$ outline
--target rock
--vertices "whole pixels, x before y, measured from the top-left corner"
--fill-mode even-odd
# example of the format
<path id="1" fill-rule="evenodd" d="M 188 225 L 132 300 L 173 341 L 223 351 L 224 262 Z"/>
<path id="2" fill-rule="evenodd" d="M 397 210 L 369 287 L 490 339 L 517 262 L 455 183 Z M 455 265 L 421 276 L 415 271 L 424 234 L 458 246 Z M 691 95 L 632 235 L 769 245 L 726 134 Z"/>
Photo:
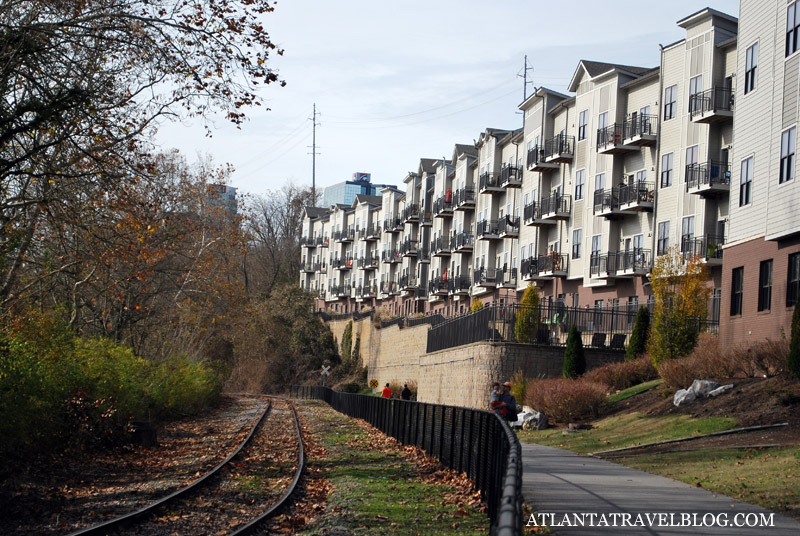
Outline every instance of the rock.
<path id="1" fill-rule="evenodd" d="M 682 389 L 675 392 L 673 399 L 673 404 L 677 407 L 695 400 L 696 396 L 694 392 L 688 389 Z"/>
<path id="2" fill-rule="evenodd" d="M 519 415 L 518 421 L 521 422 L 521 427 L 526 430 L 539 430 L 548 428 L 549 424 L 546 417 L 543 413 L 533 410 L 529 410 Z M 526 408 L 526 410 L 530 408 Z"/>
<path id="3" fill-rule="evenodd" d="M 708 395 L 710 397 L 715 397 L 728 391 L 732 390 L 734 386 L 733 384 L 726 384 L 728 385 L 723 385 L 709 392 Z"/>

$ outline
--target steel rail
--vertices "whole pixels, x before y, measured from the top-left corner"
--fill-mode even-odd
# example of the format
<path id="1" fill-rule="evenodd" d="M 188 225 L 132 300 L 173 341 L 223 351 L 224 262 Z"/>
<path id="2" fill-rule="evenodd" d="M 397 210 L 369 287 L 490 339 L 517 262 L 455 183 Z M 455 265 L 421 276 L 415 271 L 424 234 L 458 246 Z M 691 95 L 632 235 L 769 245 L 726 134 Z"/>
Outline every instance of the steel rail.
<path id="1" fill-rule="evenodd" d="M 199 478 L 188 485 L 150 504 L 135 511 L 112 519 L 93 526 L 70 533 L 68 536 L 85 536 L 104 535 L 115 529 L 142 518 L 150 514 L 157 508 L 175 500 L 185 495 L 216 474 L 236 456 L 240 453 L 243 448 L 249 443 L 259 425 L 271 414 L 272 406 L 271 400 L 257 421 L 252 427 L 248 435 L 230 456 Z"/>

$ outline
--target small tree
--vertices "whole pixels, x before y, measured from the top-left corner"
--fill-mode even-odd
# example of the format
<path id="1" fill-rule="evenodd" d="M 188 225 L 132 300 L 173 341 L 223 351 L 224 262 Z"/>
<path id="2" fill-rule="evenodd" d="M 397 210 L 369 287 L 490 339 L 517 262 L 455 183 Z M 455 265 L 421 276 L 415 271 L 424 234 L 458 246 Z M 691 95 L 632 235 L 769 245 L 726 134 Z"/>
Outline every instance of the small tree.
<path id="1" fill-rule="evenodd" d="M 355 340 L 351 355 L 351 363 L 350 372 L 354 372 L 358 370 L 361 366 L 360 346 L 361 342 L 360 338 L 360 334 L 357 334 Z"/>
<path id="2" fill-rule="evenodd" d="M 800 303 L 795 305 L 795 306 L 792 318 L 791 331 L 791 336 L 787 364 L 787 368 L 794 377 L 800 379 Z"/>
<path id="3" fill-rule="evenodd" d="M 658 257 L 651 274 L 651 284 L 655 299 L 652 330 L 648 342 L 647 349 L 656 367 L 665 360 L 688 355 L 696 345 L 700 322 L 705 319 L 711 289 L 706 286 L 707 277 L 699 256 L 695 256 L 686 261 L 676 246 L 672 246 L 666 254 Z"/>
<path id="4" fill-rule="evenodd" d="M 563 374 L 564 378 L 575 379 L 584 373 L 586 369 L 586 364 L 583 347 L 581 333 L 573 323 L 568 335 L 564 359 Z"/>
<path id="5" fill-rule="evenodd" d="M 349 368 L 352 354 L 352 341 L 353 323 L 351 319 L 346 326 L 343 333 L 341 343 L 341 360 L 345 368 Z"/>
<path id="6" fill-rule="evenodd" d="M 626 350 L 626 360 L 633 360 L 643 355 L 646 351 L 650 325 L 650 314 L 647 306 L 641 306 L 638 310 L 634 328 L 630 338 L 628 346 Z"/>
<path id="7" fill-rule="evenodd" d="M 483 306 L 482 300 L 479 298 L 477 298 L 473 300 L 473 301 L 470 308 L 470 312 L 475 312 L 480 310 Z"/>
<path id="8" fill-rule="evenodd" d="M 531 343 L 535 342 L 539 323 L 539 308 L 540 300 L 537 288 L 530 284 L 524 291 L 515 323 L 515 337 L 517 342 L 522 343 Z"/>

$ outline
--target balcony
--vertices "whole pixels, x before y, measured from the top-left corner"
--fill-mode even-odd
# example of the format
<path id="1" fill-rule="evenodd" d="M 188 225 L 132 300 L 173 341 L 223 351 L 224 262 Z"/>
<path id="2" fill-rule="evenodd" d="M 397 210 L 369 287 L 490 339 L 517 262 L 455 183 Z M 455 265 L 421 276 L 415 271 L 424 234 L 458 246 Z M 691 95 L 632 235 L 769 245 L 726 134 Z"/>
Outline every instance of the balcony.
<path id="1" fill-rule="evenodd" d="M 506 188 L 521 188 L 522 184 L 522 174 L 521 169 L 515 166 L 510 166 L 504 165 L 500 173 L 499 186 Z"/>
<path id="2" fill-rule="evenodd" d="M 451 217 L 453 213 L 453 209 L 452 194 L 451 190 L 447 190 L 447 192 L 436 199 L 433 204 L 433 216 L 438 218 Z"/>
<path id="3" fill-rule="evenodd" d="M 560 164 L 556 163 L 549 163 L 545 161 L 544 154 L 544 150 L 537 146 L 528 151 L 526 162 L 528 170 L 531 171 L 543 172 L 560 168 Z"/>
<path id="4" fill-rule="evenodd" d="M 373 270 L 378 268 L 379 263 L 379 259 L 377 255 L 367 255 L 366 257 L 362 257 L 358 260 L 357 264 L 360 269 L 367 270 Z"/>
<path id="5" fill-rule="evenodd" d="M 711 266 L 717 266 L 722 264 L 724 237 L 715 235 L 706 235 L 708 236 L 697 238 L 683 238 L 681 242 L 681 252 L 684 259 L 688 261 L 694 257 L 699 255 L 701 262 Z"/>
<path id="6" fill-rule="evenodd" d="M 417 254 L 417 241 L 415 240 L 407 239 L 399 245 L 399 250 L 400 254 L 404 257 L 415 257 Z"/>
<path id="7" fill-rule="evenodd" d="M 401 291 L 410 292 L 414 292 L 419 285 L 417 278 L 408 275 L 404 275 L 400 277 L 399 287 Z"/>
<path id="8" fill-rule="evenodd" d="M 334 241 L 341 243 L 352 242 L 355 238 L 355 230 L 352 228 L 344 231 L 338 231 L 334 233 Z"/>
<path id="9" fill-rule="evenodd" d="M 321 241 L 317 244 L 320 247 L 329 247 L 329 239 L 327 236 L 323 238 L 319 238 L 317 239 Z"/>
<path id="10" fill-rule="evenodd" d="M 475 192 L 473 188 L 458 189 L 455 193 L 453 204 L 455 205 L 455 210 L 473 210 L 475 205 Z"/>
<path id="11" fill-rule="evenodd" d="M 398 250 L 388 250 L 382 252 L 382 262 L 390 264 L 393 263 L 398 263 L 402 262 L 402 256 Z"/>
<path id="12" fill-rule="evenodd" d="M 420 213 L 420 208 L 418 204 L 410 204 L 403 210 L 402 217 L 403 222 L 407 223 L 418 222 Z"/>
<path id="13" fill-rule="evenodd" d="M 304 263 L 301 268 L 301 271 L 307 273 L 314 273 L 315 271 L 313 263 Z"/>
<path id="14" fill-rule="evenodd" d="M 317 240 L 312 237 L 301 237 L 300 239 L 300 243 L 301 247 L 312 248 L 316 247 L 316 241 Z"/>
<path id="15" fill-rule="evenodd" d="M 414 289 L 414 300 L 424 300 L 428 298 L 426 285 L 424 281 L 421 281 L 419 286 Z"/>
<path id="16" fill-rule="evenodd" d="M 380 225 L 376 226 L 371 225 L 367 227 L 360 229 L 358 233 L 359 240 L 364 241 L 376 241 L 380 239 L 380 235 L 381 231 Z"/>
<path id="17" fill-rule="evenodd" d="M 449 240 L 443 237 L 439 236 L 432 239 L 431 244 L 431 252 L 433 256 L 438 257 L 443 257 L 450 256 L 451 252 Z"/>
<path id="18" fill-rule="evenodd" d="M 497 240 L 501 239 L 499 232 L 499 227 L 498 220 L 482 220 L 477 223 L 477 229 L 476 234 L 478 240 Z"/>
<path id="19" fill-rule="evenodd" d="M 523 221 L 526 226 L 533 226 L 546 227 L 554 225 L 558 222 L 554 219 L 542 219 L 541 210 L 541 205 L 534 202 L 532 202 L 523 208 Z"/>
<path id="20" fill-rule="evenodd" d="M 542 199 L 539 204 L 539 216 L 543 221 L 552 220 L 565 220 L 570 219 L 572 195 L 555 194 Z"/>
<path id="21" fill-rule="evenodd" d="M 643 211 L 653 211 L 655 188 L 654 183 L 640 181 L 620 185 L 608 190 L 599 190 L 594 192 L 594 198 L 593 213 L 598 216 L 602 216 L 610 219 Z"/>
<path id="22" fill-rule="evenodd" d="M 402 231 L 404 227 L 402 219 L 397 217 L 390 216 L 384 220 L 384 233 L 393 233 Z"/>
<path id="23" fill-rule="evenodd" d="M 323 273 L 327 272 L 327 264 L 325 263 L 317 263 L 313 266 L 315 266 L 315 271 L 318 273 Z"/>
<path id="24" fill-rule="evenodd" d="M 467 295 L 469 294 L 472 283 L 469 277 L 463 275 L 459 275 L 452 278 L 448 285 L 448 289 L 450 294 L 457 295 Z"/>
<path id="25" fill-rule="evenodd" d="M 332 291 L 335 296 L 339 298 L 350 297 L 352 292 L 351 286 L 349 284 L 347 285 L 336 286 L 332 287 Z"/>
<path id="26" fill-rule="evenodd" d="M 723 195 L 729 193 L 731 173 L 729 164 L 725 162 L 710 161 L 706 163 L 696 164 L 691 164 L 686 166 L 686 192 L 699 195 L 703 197 L 713 197 Z"/>
<path id="27" fill-rule="evenodd" d="M 731 88 L 723 87 L 714 87 L 710 89 L 690 96 L 689 103 L 690 117 L 693 122 L 706 124 L 732 120 L 734 107 L 734 94 Z"/>
<path id="28" fill-rule="evenodd" d="M 521 273 L 523 280 L 529 281 L 534 280 L 548 280 L 557 277 L 564 277 L 567 275 L 568 261 L 568 255 L 553 252 L 548 254 L 524 259 L 521 264 Z"/>
<path id="29" fill-rule="evenodd" d="M 610 279 L 625 278 L 637 275 L 644 275 L 651 271 L 652 265 L 652 256 L 650 250 L 635 248 L 633 250 L 627 251 L 610 252 L 606 254 L 592 255 L 590 258 L 590 277 L 602 279 Z"/>
<path id="30" fill-rule="evenodd" d="M 498 269 L 492 268 L 488 269 L 484 268 L 479 269 L 474 271 L 474 281 L 476 286 L 483 287 L 494 287 L 498 284 L 498 280 L 502 283 L 502 271 Z"/>
<path id="31" fill-rule="evenodd" d="M 431 211 L 426 211 L 422 210 L 420 216 L 420 222 L 421 226 L 426 227 L 431 227 L 433 223 Z"/>
<path id="32" fill-rule="evenodd" d="M 513 218 L 509 216 L 506 216 L 498 220 L 498 232 L 500 238 L 518 238 L 520 230 L 520 222 L 519 218 Z"/>
<path id="33" fill-rule="evenodd" d="M 568 163 L 572 161 L 574 156 L 575 140 L 575 136 L 569 136 L 562 134 L 556 136 L 545 141 L 544 148 L 544 159 L 546 163 Z"/>
<path id="34" fill-rule="evenodd" d="M 332 264 L 333 268 L 339 270 L 350 270 L 353 265 L 353 256 L 347 256 L 340 258 L 335 258 Z"/>
<path id="35" fill-rule="evenodd" d="M 658 123 L 658 115 L 642 114 L 635 116 L 624 122 L 624 131 L 623 144 L 627 146 L 636 147 L 655 145 L 657 137 Z"/>
<path id="36" fill-rule="evenodd" d="M 506 190 L 500 185 L 500 176 L 493 173 L 485 172 L 479 176 L 479 193 L 493 194 L 502 193 Z"/>
<path id="37" fill-rule="evenodd" d="M 378 290 L 376 285 L 366 285 L 364 286 L 356 287 L 356 299 L 368 299 L 373 298 L 377 296 L 377 290 Z"/>
<path id="38" fill-rule="evenodd" d="M 501 271 L 499 279 L 499 284 L 504 287 L 511 287 L 515 288 L 517 285 L 518 272 L 517 268 L 510 268 L 504 267 Z"/>
<path id="39" fill-rule="evenodd" d="M 417 258 L 418 262 L 425 263 L 429 263 L 431 255 L 430 256 L 430 251 L 427 245 L 424 245 L 421 247 L 418 246 L 417 251 Z"/>
<path id="40" fill-rule="evenodd" d="M 397 281 L 381 281 L 380 291 L 382 295 L 390 296 L 393 295 L 399 295 L 400 291 L 399 289 L 399 285 Z"/>
<path id="41" fill-rule="evenodd" d="M 625 123 L 613 123 L 615 124 L 597 130 L 597 142 L 596 149 L 599 154 L 624 154 L 639 150 L 639 147 L 632 145 L 627 145 L 624 143 L 626 130 Z"/>
<path id="42" fill-rule="evenodd" d="M 428 288 L 429 296 L 446 296 L 449 292 L 447 278 L 438 277 L 433 279 L 429 283 Z"/>
<path id="43" fill-rule="evenodd" d="M 473 250 L 475 240 L 473 235 L 462 232 L 460 233 L 454 233 L 451 237 L 451 250 L 459 253 L 470 252 Z"/>

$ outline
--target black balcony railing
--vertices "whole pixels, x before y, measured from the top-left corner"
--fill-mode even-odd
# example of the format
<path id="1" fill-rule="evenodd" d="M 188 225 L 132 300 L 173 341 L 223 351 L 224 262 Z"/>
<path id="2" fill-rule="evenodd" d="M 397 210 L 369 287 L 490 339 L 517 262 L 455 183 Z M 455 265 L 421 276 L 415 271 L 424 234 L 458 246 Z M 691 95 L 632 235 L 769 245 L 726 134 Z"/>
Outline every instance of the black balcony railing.
<path id="1" fill-rule="evenodd" d="M 705 163 L 690 164 L 686 166 L 686 189 L 687 193 L 691 189 L 718 186 L 729 186 L 730 182 L 730 165 L 726 162 L 709 161 Z"/>
<path id="2" fill-rule="evenodd" d="M 354 418 L 362 419 L 406 445 L 416 445 L 451 469 L 464 473 L 473 481 L 487 502 L 492 534 L 498 536 L 513 536 L 521 534 L 524 515 L 522 511 L 522 480 L 521 449 L 516 436 L 498 415 L 481 410 L 335 392 L 325 387 L 306 387 L 292 386 L 290 395 L 296 398 L 311 398 L 325 401 L 335 410 Z"/>
<path id="3" fill-rule="evenodd" d="M 429 294 L 436 295 L 445 295 L 449 292 L 448 285 L 448 281 L 446 277 L 437 277 L 429 281 L 428 288 Z"/>
<path id="4" fill-rule="evenodd" d="M 557 157 L 571 157 L 574 153 L 575 137 L 562 134 L 560 134 L 545 141 L 544 148 L 544 158 L 547 159 Z"/>
<path id="5" fill-rule="evenodd" d="M 407 275 L 402 275 L 399 282 L 401 290 L 412 291 L 420 285 L 417 278 L 413 276 Z"/>
<path id="6" fill-rule="evenodd" d="M 468 205 L 474 204 L 475 200 L 475 193 L 474 189 L 470 188 L 466 188 L 464 189 L 460 189 L 455 192 L 454 199 L 454 204 L 458 207 L 462 207 Z"/>
<path id="7" fill-rule="evenodd" d="M 417 253 L 417 241 L 415 240 L 407 239 L 399 245 L 399 251 L 402 256 L 415 256 Z"/>
<path id="8" fill-rule="evenodd" d="M 440 196 L 434 201 L 433 206 L 433 215 L 436 216 L 440 215 L 444 215 L 452 213 L 453 207 L 453 198 L 452 193 L 449 189 L 446 193 Z"/>
<path id="9" fill-rule="evenodd" d="M 407 222 L 418 221 L 420 210 L 419 204 L 410 204 L 403 210 L 402 217 L 403 221 Z"/>
<path id="10" fill-rule="evenodd" d="M 710 89 L 690 96 L 689 99 L 689 107 L 691 118 L 709 113 L 716 113 L 721 111 L 728 112 L 732 112 L 734 107 L 734 94 L 731 88 L 723 87 L 714 87 Z"/>
<path id="11" fill-rule="evenodd" d="M 520 221 L 518 217 L 516 218 L 508 216 L 503 216 L 505 217 L 499 219 L 497 223 L 498 235 L 503 236 L 518 235 L 520 230 Z"/>
<path id="12" fill-rule="evenodd" d="M 618 211 L 624 209 L 629 209 L 633 206 L 654 203 L 655 187 L 654 183 L 638 181 L 619 185 L 607 190 L 598 190 L 594 192 L 594 200 L 593 213 L 598 213 Z"/>
<path id="13" fill-rule="evenodd" d="M 477 237 L 499 237 L 499 229 L 498 220 L 482 220 L 477 223 L 476 230 Z"/>
<path id="14" fill-rule="evenodd" d="M 378 267 L 379 263 L 379 259 L 377 254 L 371 254 L 364 257 L 359 258 L 357 264 L 359 268 L 366 269 L 373 269 Z"/>
<path id="15" fill-rule="evenodd" d="M 597 143 L 596 147 L 597 151 L 601 151 L 614 148 L 623 144 L 625 137 L 625 123 L 616 123 L 597 130 Z"/>
<path id="16" fill-rule="evenodd" d="M 568 265 L 568 255 L 553 252 L 544 255 L 534 256 L 522 260 L 521 265 L 521 274 L 524 279 L 561 275 L 566 273 Z"/>
<path id="17" fill-rule="evenodd" d="M 610 277 L 632 275 L 636 273 L 641 274 L 649 272 L 652 267 L 652 255 L 650 249 L 635 248 L 631 250 L 612 252 L 591 255 L 589 260 L 591 277 Z"/>
<path id="18" fill-rule="evenodd" d="M 387 250 L 382 252 L 382 261 L 386 263 L 398 262 L 402 262 L 402 254 L 397 250 Z"/>
<path id="19" fill-rule="evenodd" d="M 681 243 L 681 250 L 683 258 L 688 260 L 695 256 L 699 256 L 706 261 L 714 259 L 718 260 L 722 259 L 723 251 L 722 247 L 725 241 L 723 236 L 713 235 L 708 235 L 704 237 L 692 238 L 682 238 Z"/>
<path id="20" fill-rule="evenodd" d="M 459 233 L 456 233 L 451 236 L 451 249 L 473 248 L 475 239 L 473 235 L 463 232 Z"/>
<path id="21" fill-rule="evenodd" d="M 441 236 L 437 236 L 432 239 L 431 244 L 431 253 L 435 255 L 440 254 L 448 254 L 451 252 L 449 239 Z"/>
<path id="22" fill-rule="evenodd" d="M 500 188 L 500 175 L 493 173 L 485 172 L 479 176 L 479 192 L 483 192 L 490 188 Z"/>
<path id="23" fill-rule="evenodd" d="M 523 221 L 527 224 L 533 221 L 537 218 L 537 205 L 534 201 L 524 206 L 523 211 Z"/>
<path id="24" fill-rule="evenodd" d="M 469 292 L 472 284 L 471 280 L 468 276 L 462 275 L 458 275 L 449 280 L 449 291 L 452 293 L 465 293 Z"/>
<path id="25" fill-rule="evenodd" d="M 635 117 L 628 119 L 623 123 L 624 127 L 624 139 L 628 139 L 639 136 L 654 136 L 657 134 L 658 126 L 658 116 L 649 114 L 640 114 Z"/>
<path id="26" fill-rule="evenodd" d="M 545 163 L 544 148 L 537 146 L 531 149 L 527 152 L 526 163 L 528 169 L 531 170 L 535 168 L 540 164 Z"/>
<path id="27" fill-rule="evenodd" d="M 499 185 L 505 187 L 513 187 L 520 186 L 522 182 L 522 174 L 520 168 L 513 166 L 505 166 L 501 169 L 499 181 Z"/>
<path id="28" fill-rule="evenodd" d="M 571 203 L 572 197 L 568 194 L 555 194 L 542 199 L 540 203 L 540 213 L 542 217 L 546 217 L 552 215 L 569 214 L 571 210 Z"/>
<path id="29" fill-rule="evenodd" d="M 483 267 L 474 271 L 474 275 L 473 280 L 475 284 L 482 285 L 495 285 L 502 282 L 502 270 L 494 268 L 483 268 Z"/>

